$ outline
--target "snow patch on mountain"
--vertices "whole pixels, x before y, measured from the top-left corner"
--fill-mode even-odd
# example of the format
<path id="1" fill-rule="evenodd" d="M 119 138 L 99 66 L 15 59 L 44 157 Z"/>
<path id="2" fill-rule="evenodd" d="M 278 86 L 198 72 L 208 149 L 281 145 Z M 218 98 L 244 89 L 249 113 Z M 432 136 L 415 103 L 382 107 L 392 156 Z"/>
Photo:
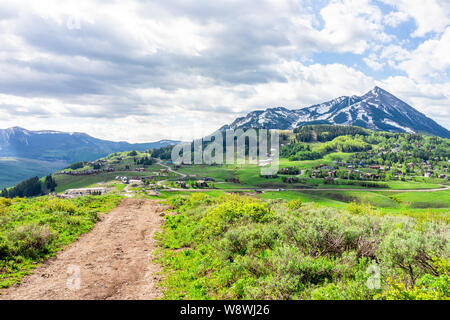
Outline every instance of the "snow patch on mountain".
<path id="1" fill-rule="evenodd" d="M 384 123 L 394 127 L 396 127 L 403 130 L 407 133 L 413 134 L 416 133 L 415 131 L 407 127 L 404 127 L 393 121 L 388 119 L 384 119 L 383 122 Z"/>

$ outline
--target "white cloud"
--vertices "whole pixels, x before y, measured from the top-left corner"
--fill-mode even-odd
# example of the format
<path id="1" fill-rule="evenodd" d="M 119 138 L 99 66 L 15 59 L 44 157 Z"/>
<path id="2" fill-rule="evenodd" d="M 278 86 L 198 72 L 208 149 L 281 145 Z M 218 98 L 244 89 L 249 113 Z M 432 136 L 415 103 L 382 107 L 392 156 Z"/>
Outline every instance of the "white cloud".
<path id="1" fill-rule="evenodd" d="M 439 77 L 448 65 L 448 31 L 434 39 L 428 39 L 414 51 L 409 52 L 399 44 L 393 44 L 396 35 L 386 34 L 384 24 L 395 26 L 413 15 L 400 3 L 395 12 L 386 16 L 371 0 L 332 0 L 316 11 L 311 8 L 311 1 L 283 0 L 227 0 L 104 1 L 98 0 L 61 1 L 57 0 L 23 1 L 2 0 L 0 6 L 0 108 L 2 112 L 0 127 L 19 125 L 32 129 L 52 129 L 70 131 L 84 131 L 102 138 L 119 140 L 144 141 L 166 138 L 184 139 L 209 133 L 246 112 L 271 106 L 304 107 L 343 95 L 364 93 L 375 84 L 375 80 L 358 70 L 357 61 L 339 61 L 340 56 L 350 52 L 374 70 L 391 67 L 405 71 L 412 84 L 408 90 L 429 81 L 428 69 Z M 418 30 L 441 30 L 441 22 L 434 24 L 420 22 Z M 67 28 L 68 19 L 77 19 L 80 28 Z M 397 89 L 402 78 L 385 82 Z M 324 61 L 316 60 L 316 53 L 326 56 Z M 447 90 L 447 86 L 436 86 L 437 90 Z M 431 89 L 422 93 L 430 98 Z"/>
<path id="2" fill-rule="evenodd" d="M 442 32 L 450 23 L 450 3 L 446 0 L 429 0 L 425 1 L 421 0 L 381 0 L 397 8 L 399 12 L 395 13 L 391 16 L 391 22 L 398 23 L 398 18 L 405 19 L 406 15 L 407 15 L 415 19 L 417 28 L 412 35 L 414 37 L 422 37 L 431 32 Z"/>
<path id="3" fill-rule="evenodd" d="M 393 11 L 384 17 L 384 23 L 392 27 L 396 27 L 402 23 L 408 21 L 410 18 L 409 14 L 399 11 Z"/>
<path id="4" fill-rule="evenodd" d="M 383 32 L 382 17 L 381 9 L 371 4 L 371 0 L 334 0 L 327 6 L 321 10 L 321 15 L 325 23 L 324 29 L 319 34 L 332 44 L 339 48 L 338 51 L 343 52 L 351 52 L 360 54 L 366 51 L 369 47 L 370 41 L 375 39 L 387 42 L 391 40 L 389 36 Z"/>
<path id="5" fill-rule="evenodd" d="M 428 40 L 424 42 L 416 49 L 410 52 L 400 48 L 391 48 L 392 50 L 385 51 L 385 55 L 393 59 L 398 62 L 395 67 L 403 71 L 411 77 L 412 79 L 421 80 L 428 78 L 434 80 L 448 79 L 448 73 L 450 66 L 450 27 L 448 27 L 442 35 L 437 39 Z"/>
<path id="6" fill-rule="evenodd" d="M 384 65 L 384 64 L 377 61 L 377 58 L 375 54 L 372 54 L 368 56 L 370 57 L 364 58 L 363 59 L 363 60 L 366 64 L 368 66 L 372 69 L 376 71 L 378 71 L 382 69 Z"/>

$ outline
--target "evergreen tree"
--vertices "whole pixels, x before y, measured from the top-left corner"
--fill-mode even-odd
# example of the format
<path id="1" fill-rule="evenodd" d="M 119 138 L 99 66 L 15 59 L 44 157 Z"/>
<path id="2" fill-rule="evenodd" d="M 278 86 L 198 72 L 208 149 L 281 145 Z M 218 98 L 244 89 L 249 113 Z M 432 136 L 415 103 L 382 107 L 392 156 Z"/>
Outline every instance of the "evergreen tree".
<path id="1" fill-rule="evenodd" d="M 57 184 L 54 178 L 50 175 L 45 178 L 45 185 L 48 191 L 49 190 L 50 192 L 54 192 L 56 187 L 57 187 Z"/>
<path id="2" fill-rule="evenodd" d="M 0 197 L 7 198 L 8 198 L 8 191 L 5 187 L 1 192 Z"/>

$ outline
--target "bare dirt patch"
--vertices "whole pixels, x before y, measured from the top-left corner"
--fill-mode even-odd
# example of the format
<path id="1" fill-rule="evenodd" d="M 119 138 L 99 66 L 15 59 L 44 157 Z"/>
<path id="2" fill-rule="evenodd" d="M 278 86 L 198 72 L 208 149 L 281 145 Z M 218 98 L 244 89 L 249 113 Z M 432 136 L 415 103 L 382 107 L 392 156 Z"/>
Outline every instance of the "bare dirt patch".
<path id="1" fill-rule="evenodd" d="M 116 209 L 103 216 L 91 232 L 80 237 L 76 242 L 36 269 L 33 274 L 23 279 L 22 284 L 1 291 L 0 299 L 47 300 L 108 300 L 152 300 L 161 297 L 161 291 L 158 286 L 159 278 L 156 274 L 160 271 L 160 267 L 153 260 L 153 252 L 156 248 L 155 233 L 159 231 L 163 221 L 163 213 L 167 208 L 152 200 L 125 199 Z M 80 272 L 79 290 L 77 280 L 73 281 L 77 268 Z"/>

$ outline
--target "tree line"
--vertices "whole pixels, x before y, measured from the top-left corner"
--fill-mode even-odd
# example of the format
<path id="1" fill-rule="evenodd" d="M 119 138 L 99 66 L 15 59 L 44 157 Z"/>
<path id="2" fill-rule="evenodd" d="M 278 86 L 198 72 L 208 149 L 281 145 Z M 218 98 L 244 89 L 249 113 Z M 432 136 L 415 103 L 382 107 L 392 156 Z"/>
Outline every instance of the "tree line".
<path id="1" fill-rule="evenodd" d="M 4 188 L 0 193 L 0 197 L 7 198 L 14 198 L 21 197 L 19 198 L 28 197 L 33 197 L 37 196 L 44 195 L 50 192 L 54 192 L 57 186 L 55 179 L 50 175 L 42 181 L 37 177 L 30 178 L 9 189 Z"/>

